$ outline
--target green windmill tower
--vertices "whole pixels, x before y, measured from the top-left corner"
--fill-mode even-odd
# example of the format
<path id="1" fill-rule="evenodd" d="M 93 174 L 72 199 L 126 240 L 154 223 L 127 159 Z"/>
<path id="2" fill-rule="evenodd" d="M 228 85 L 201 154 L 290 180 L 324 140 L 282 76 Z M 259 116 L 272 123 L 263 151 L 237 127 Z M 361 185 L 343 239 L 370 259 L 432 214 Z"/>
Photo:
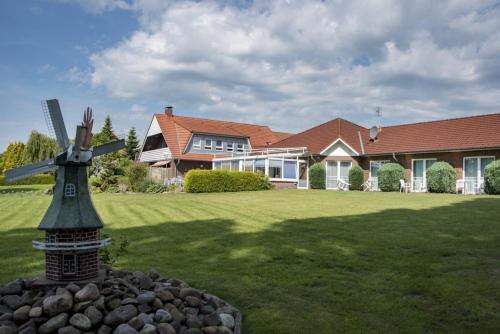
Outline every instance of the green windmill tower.
<path id="1" fill-rule="evenodd" d="M 98 249 L 109 244 L 111 239 L 101 239 L 99 230 L 103 228 L 103 223 L 92 203 L 88 187 L 87 167 L 91 165 L 92 158 L 124 148 L 125 144 L 124 140 L 120 140 L 97 147 L 90 147 L 93 122 L 91 109 L 87 107 L 82 125 L 77 126 L 74 144 L 70 144 L 59 105 L 57 99 L 41 102 L 45 117 L 50 131 L 55 133 L 59 145 L 63 152 L 55 158 L 10 170 L 5 173 L 7 182 L 14 181 L 38 174 L 57 170 L 56 183 L 52 201 L 40 224 L 38 229 L 45 231 L 45 238 L 40 240 L 33 240 L 34 248 L 45 251 L 46 267 L 46 279 L 60 281 L 74 281 L 92 278 L 98 275 L 99 268 Z"/>

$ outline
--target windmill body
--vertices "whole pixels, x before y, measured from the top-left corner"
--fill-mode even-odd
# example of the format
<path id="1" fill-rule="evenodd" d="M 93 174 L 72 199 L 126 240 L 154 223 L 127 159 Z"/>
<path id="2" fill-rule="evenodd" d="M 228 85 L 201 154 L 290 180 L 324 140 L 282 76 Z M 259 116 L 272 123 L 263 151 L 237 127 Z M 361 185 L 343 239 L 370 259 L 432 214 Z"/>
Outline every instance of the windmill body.
<path id="1" fill-rule="evenodd" d="M 78 126 L 74 145 L 70 144 L 66 132 L 57 100 L 48 100 L 45 105 L 44 111 L 48 112 L 46 119 L 51 120 L 49 128 L 53 127 L 59 144 L 65 150 L 56 158 L 26 166 L 6 172 L 6 181 L 12 181 L 24 178 L 35 174 L 57 170 L 57 177 L 52 201 L 40 224 L 38 229 L 45 231 L 45 238 L 33 241 L 34 248 L 45 251 L 46 267 L 46 278 L 55 281 L 74 281 L 92 278 L 97 276 L 99 271 L 98 248 L 109 245 L 110 239 L 101 239 L 99 230 L 103 228 L 103 223 L 93 205 L 89 191 L 87 169 L 91 162 L 92 157 L 118 150 L 124 147 L 124 141 L 121 140 L 90 149 L 91 132 L 93 123 L 91 110 L 87 109 L 82 126 Z"/>

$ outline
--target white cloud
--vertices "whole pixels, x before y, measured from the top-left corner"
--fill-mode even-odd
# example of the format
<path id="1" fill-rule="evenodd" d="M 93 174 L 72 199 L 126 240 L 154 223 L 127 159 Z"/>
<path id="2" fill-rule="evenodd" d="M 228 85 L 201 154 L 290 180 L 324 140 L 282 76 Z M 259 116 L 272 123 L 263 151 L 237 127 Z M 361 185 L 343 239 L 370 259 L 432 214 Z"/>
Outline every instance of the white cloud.
<path id="1" fill-rule="evenodd" d="M 65 80 L 75 82 L 79 84 L 84 84 L 89 82 L 91 78 L 91 74 L 89 70 L 83 70 L 76 66 L 74 66 L 70 68 L 70 69 L 63 73 L 59 75 L 59 79 L 61 80 Z"/>
<path id="2" fill-rule="evenodd" d="M 381 105 L 385 115 L 396 121 L 408 121 L 496 111 L 500 101 L 500 9 L 488 2 L 478 3 L 467 1 L 442 2 L 422 1 L 415 3 L 395 1 L 335 1 L 331 2 L 293 1 L 254 2 L 242 7 L 220 2 L 158 1 L 95 1 L 86 3 L 99 11 L 121 8 L 139 11 L 140 30 L 119 43 L 92 55 L 92 86 L 104 86 L 111 95 L 131 99 L 135 98 L 165 100 L 177 106 L 185 106 L 212 117 L 268 123 L 280 128 L 297 130 L 338 115 L 369 123 L 375 105 Z"/>

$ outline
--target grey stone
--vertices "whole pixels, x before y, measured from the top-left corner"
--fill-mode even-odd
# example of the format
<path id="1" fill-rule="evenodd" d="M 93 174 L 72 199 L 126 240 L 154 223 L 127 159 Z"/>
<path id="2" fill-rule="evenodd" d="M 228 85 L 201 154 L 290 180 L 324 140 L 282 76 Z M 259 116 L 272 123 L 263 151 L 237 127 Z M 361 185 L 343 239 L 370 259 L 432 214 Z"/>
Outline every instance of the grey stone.
<path id="1" fill-rule="evenodd" d="M 229 329 L 227 327 L 221 326 L 209 326 L 202 328 L 204 334 L 232 334 L 233 332 Z"/>
<path id="2" fill-rule="evenodd" d="M 169 286 L 165 288 L 172 293 L 175 297 L 179 297 L 180 295 L 180 288 L 178 287 Z"/>
<path id="3" fill-rule="evenodd" d="M 184 299 L 188 296 L 193 296 L 199 299 L 201 299 L 201 291 L 198 290 L 193 288 L 182 288 L 180 291 L 180 295 L 179 293 L 180 298 Z"/>
<path id="4" fill-rule="evenodd" d="M 186 330 L 182 333 L 185 334 L 202 334 L 204 333 L 200 330 L 202 329 L 194 328 L 190 328 Z"/>
<path id="5" fill-rule="evenodd" d="M 22 293 L 23 285 L 22 287 L 22 282 L 21 280 L 17 280 L 15 281 L 10 283 L 1 288 L 0 289 L 0 294 L 7 295 L 17 295 Z"/>
<path id="6" fill-rule="evenodd" d="M 139 312 L 144 313 L 151 313 L 152 311 L 152 307 L 147 304 L 141 304 L 137 306 L 139 307 L 138 308 Z"/>
<path id="7" fill-rule="evenodd" d="M 169 302 L 174 300 L 175 299 L 174 295 L 168 290 L 166 289 L 163 289 L 155 291 L 157 297 L 163 302 Z"/>
<path id="8" fill-rule="evenodd" d="M 66 286 L 66 288 L 67 290 L 74 294 L 80 290 L 80 287 L 77 285 L 73 283 L 71 283 Z"/>
<path id="9" fill-rule="evenodd" d="M 198 319 L 198 318 L 194 316 L 190 316 L 189 318 L 188 316 L 186 323 L 189 328 L 201 328 L 203 325 L 202 321 Z"/>
<path id="10" fill-rule="evenodd" d="M 140 330 L 140 334 L 156 334 L 156 327 L 154 325 L 150 324 L 145 324 L 141 331 Z"/>
<path id="11" fill-rule="evenodd" d="M 103 317 L 103 315 L 95 306 L 91 306 L 87 308 L 84 313 L 91 322 L 92 324 L 92 326 L 94 326 L 102 321 Z"/>
<path id="12" fill-rule="evenodd" d="M 29 318 L 29 313 L 31 309 L 31 307 L 27 305 L 26 305 L 17 309 L 13 314 L 13 320 L 17 323 L 22 323 L 28 320 Z"/>
<path id="13" fill-rule="evenodd" d="M 138 331 L 127 324 L 120 324 L 113 332 L 113 334 L 138 334 Z"/>
<path id="14" fill-rule="evenodd" d="M 204 305 L 200 307 L 200 313 L 205 314 L 209 314 L 215 311 L 215 308 L 211 305 L 207 305 L 209 304 L 205 305 Z"/>
<path id="15" fill-rule="evenodd" d="M 19 334 L 35 334 L 37 333 L 36 328 L 34 325 L 30 325 L 23 327 L 21 330 L 21 327 L 18 331 Z"/>
<path id="16" fill-rule="evenodd" d="M 34 307 L 30 309 L 29 313 L 29 317 L 34 318 L 39 317 L 41 316 L 43 311 L 42 307 Z"/>
<path id="17" fill-rule="evenodd" d="M 135 317 L 134 317 L 128 321 L 128 325 L 129 325 L 135 329 L 139 331 L 144 325 L 144 323 L 142 319 L 137 316 Z"/>
<path id="18" fill-rule="evenodd" d="M 116 297 L 117 298 L 113 298 L 107 301 L 107 303 L 106 303 L 109 309 L 114 309 L 118 308 L 121 304 L 121 300 L 120 299 Z"/>
<path id="19" fill-rule="evenodd" d="M 198 308 L 190 307 L 184 307 L 183 312 L 187 316 L 197 316 L 199 314 L 199 310 Z"/>
<path id="20" fill-rule="evenodd" d="M 102 311 L 106 310 L 105 309 L 105 298 L 102 296 L 101 296 L 96 300 L 94 302 L 94 306 L 98 309 Z"/>
<path id="21" fill-rule="evenodd" d="M 138 303 L 143 304 L 145 304 L 150 303 L 154 301 L 156 297 L 155 293 L 150 291 L 146 291 L 138 295 L 137 298 Z"/>
<path id="22" fill-rule="evenodd" d="M 2 298 L 3 303 L 9 308 L 9 309 L 14 310 L 22 306 L 22 300 L 21 296 L 17 295 L 7 295 Z"/>
<path id="23" fill-rule="evenodd" d="M 0 322 L 4 321 L 8 321 L 13 320 L 13 313 L 11 312 L 6 312 L 0 315 Z"/>
<path id="24" fill-rule="evenodd" d="M 173 318 L 171 314 L 167 311 L 163 309 L 160 309 L 156 311 L 154 318 L 155 321 L 159 323 L 169 322 L 172 321 Z"/>
<path id="25" fill-rule="evenodd" d="M 114 326 L 127 322 L 132 318 L 137 315 L 137 310 L 135 306 L 128 304 L 130 305 L 127 305 L 121 306 L 111 312 L 105 316 L 104 320 L 104 324 L 114 327 Z"/>
<path id="26" fill-rule="evenodd" d="M 42 334 L 47 334 L 52 333 L 65 326 L 67 322 L 68 318 L 68 314 L 66 313 L 61 313 L 51 318 L 45 323 L 39 327 L 39 333 Z"/>
<path id="27" fill-rule="evenodd" d="M 70 319 L 69 321 L 71 325 L 79 329 L 84 331 L 88 330 L 92 327 L 92 323 L 88 317 L 81 313 L 75 313 Z"/>
<path id="28" fill-rule="evenodd" d="M 17 334 L 18 332 L 16 328 L 14 327 L 4 325 L 0 325 L 0 334 Z"/>
<path id="29" fill-rule="evenodd" d="M 93 302 L 89 300 L 90 301 L 85 301 L 78 303 L 73 306 L 73 311 L 77 313 L 82 312 L 88 307 L 91 305 L 93 305 Z"/>
<path id="30" fill-rule="evenodd" d="M 132 304 L 137 305 L 138 303 L 137 299 L 133 298 L 126 298 L 121 301 L 121 305 L 123 305 Z"/>
<path id="31" fill-rule="evenodd" d="M 153 324 L 154 322 L 153 316 L 144 313 L 140 313 L 137 317 L 142 320 L 144 324 Z"/>
<path id="32" fill-rule="evenodd" d="M 219 325 L 220 321 L 220 318 L 218 313 L 214 312 L 210 314 L 205 316 L 203 322 L 204 325 L 207 326 L 215 326 Z"/>
<path id="33" fill-rule="evenodd" d="M 174 321 L 179 321 L 177 322 L 182 323 L 185 319 L 185 315 L 177 309 L 171 309 L 170 312 L 172 316 Z"/>
<path id="34" fill-rule="evenodd" d="M 112 333 L 112 328 L 106 325 L 101 325 L 103 326 L 100 326 L 97 332 L 97 334 L 108 334 Z"/>
<path id="35" fill-rule="evenodd" d="M 153 282 L 151 278 L 145 274 L 141 272 L 138 271 L 133 274 L 138 280 L 139 282 L 139 288 L 143 290 L 148 290 L 153 286 Z"/>
<path id="36" fill-rule="evenodd" d="M 56 290 L 55 294 L 58 295 L 68 294 L 71 295 L 70 291 L 67 289 L 63 287 L 58 287 Z"/>
<path id="37" fill-rule="evenodd" d="M 156 269 L 152 268 L 151 268 L 149 272 L 149 277 L 154 281 L 155 281 L 160 278 L 160 275 Z"/>
<path id="38" fill-rule="evenodd" d="M 159 323 L 157 327 L 157 333 L 160 334 L 175 334 L 177 333 L 173 326 L 167 323 Z"/>
<path id="39" fill-rule="evenodd" d="M 163 308 L 163 304 L 161 300 L 159 298 L 155 298 L 155 300 L 153 302 L 152 307 L 156 310 L 162 308 Z"/>
<path id="40" fill-rule="evenodd" d="M 81 334 L 81 331 L 76 328 L 72 326 L 68 326 L 61 328 L 58 330 L 58 334 Z"/>
<path id="41" fill-rule="evenodd" d="M 219 315 L 222 325 L 230 329 L 233 329 L 235 325 L 235 321 L 234 317 L 230 314 L 226 313 L 219 314 Z"/>
<path id="42" fill-rule="evenodd" d="M 94 284 L 93 283 L 89 283 L 83 288 L 77 292 L 76 291 L 75 298 L 78 301 L 80 301 L 95 300 L 99 298 L 100 294 L 98 287 Z"/>
<path id="43" fill-rule="evenodd" d="M 188 296 L 185 298 L 186 304 L 192 307 L 196 307 L 200 305 L 201 301 L 200 299 L 194 296 Z"/>
<path id="44" fill-rule="evenodd" d="M 71 310 L 73 303 L 73 297 L 69 294 L 63 294 L 59 295 L 55 295 L 47 297 L 43 301 L 43 309 L 45 313 L 50 316 L 53 316 L 58 314 L 64 312 Z"/>

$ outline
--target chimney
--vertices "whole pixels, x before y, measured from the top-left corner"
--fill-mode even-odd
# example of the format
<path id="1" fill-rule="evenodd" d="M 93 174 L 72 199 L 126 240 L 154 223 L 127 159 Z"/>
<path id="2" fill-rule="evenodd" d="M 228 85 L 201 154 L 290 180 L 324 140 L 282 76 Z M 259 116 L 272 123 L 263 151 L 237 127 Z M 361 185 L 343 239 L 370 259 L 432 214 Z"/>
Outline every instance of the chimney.
<path id="1" fill-rule="evenodd" d="M 167 108 L 166 106 L 164 110 L 165 114 L 165 115 L 169 116 L 173 116 L 173 107 L 171 106 L 167 106 Z"/>

